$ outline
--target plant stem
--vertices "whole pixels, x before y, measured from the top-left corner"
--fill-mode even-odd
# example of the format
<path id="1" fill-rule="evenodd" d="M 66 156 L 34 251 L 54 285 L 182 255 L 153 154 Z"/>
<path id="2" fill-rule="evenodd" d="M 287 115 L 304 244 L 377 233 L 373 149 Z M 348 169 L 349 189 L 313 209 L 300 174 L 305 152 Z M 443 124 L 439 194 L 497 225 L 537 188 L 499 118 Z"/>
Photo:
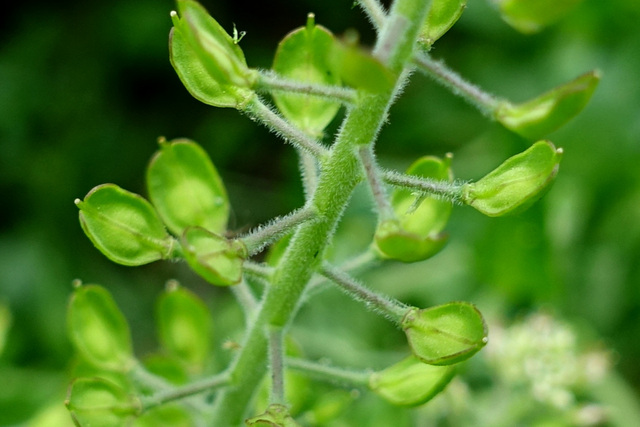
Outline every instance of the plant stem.
<path id="1" fill-rule="evenodd" d="M 244 279 L 238 284 L 230 287 L 232 292 L 242 308 L 245 314 L 245 317 L 248 318 L 255 312 L 258 306 L 258 302 Z"/>
<path id="2" fill-rule="evenodd" d="M 378 211 L 378 222 L 395 218 L 395 213 L 388 199 L 385 188 L 381 181 L 378 166 L 375 161 L 375 157 L 371 146 L 362 146 L 359 151 L 360 157 L 365 169 L 365 171 Z"/>
<path id="3" fill-rule="evenodd" d="M 270 404 L 285 404 L 284 385 L 284 376 L 283 359 L 284 355 L 283 344 L 283 328 L 277 327 L 272 327 L 269 331 L 269 344 L 271 379 L 271 387 Z"/>
<path id="4" fill-rule="evenodd" d="M 377 0 L 358 0 L 358 3 L 363 10 L 366 14 L 376 30 L 379 30 L 384 24 L 387 14 L 384 8 L 381 3 Z"/>
<path id="5" fill-rule="evenodd" d="M 308 152 L 317 158 L 324 159 L 328 154 L 327 148 L 317 141 L 311 138 L 295 126 L 288 122 L 260 100 L 256 95 L 247 105 L 243 111 L 252 119 L 263 124 L 273 132 L 282 137 L 293 145 Z"/>
<path id="6" fill-rule="evenodd" d="M 333 101 L 337 100 L 347 104 L 352 104 L 355 100 L 357 95 L 355 90 L 345 87 L 324 85 L 318 84 L 301 82 L 288 79 L 278 75 L 272 71 L 261 71 L 257 83 L 257 89 L 272 91 L 294 93 L 319 96 Z"/>
<path id="7" fill-rule="evenodd" d="M 431 58 L 428 54 L 417 52 L 413 58 L 414 63 L 418 66 L 418 69 L 435 80 L 437 82 L 451 90 L 452 93 L 461 97 L 474 106 L 487 117 L 493 118 L 495 109 L 499 106 L 502 101 L 494 96 L 482 90 L 477 86 L 465 80 L 458 74 L 446 66 L 442 60 L 438 61 Z"/>
<path id="8" fill-rule="evenodd" d="M 322 168 L 317 187 L 309 202 L 318 214 L 317 220 L 304 222 L 298 227 L 276 269 L 271 286 L 267 288 L 254 323 L 247 330 L 242 347 L 229 368 L 232 386 L 218 392 L 214 403 L 212 425 L 219 427 L 236 427 L 242 424 L 252 397 L 266 370 L 266 357 L 268 345 L 267 332 L 270 327 L 286 327 L 296 312 L 307 283 L 318 266 L 356 185 L 363 179 L 363 169 L 356 150 L 362 145 L 373 144 L 380 128 L 386 119 L 388 109 L 393 99 L 393 91 L 373 94 L 362 94 L 348 112 L 335 142 L 327 157 L 320 160 Z M 388 51 L 386 65 L 398 80 L 410 59 L 418 34 L 419 26 L 425 18 L 429 3 L 421 0 L 396 0 L 390 15 L 399 14 L 404 16 L 407 24 L 402 37 L 393 39 L 397 44 Z M 324 155 L 324 148 L 320 150 L 315 149 L 315 154 Z M 386 43 L 390 40 L 383 37 L 377 43 Z"/>
<path id="9" fill-rule="evenodd" d="M 286 367 L 298 371 L 316 379 L 327 382 L 341 385 L 352 386 L 367 386 L 371 373 L 366 371 L 353 371 L 307 360 L 298 358 L 286 358 Z"/>
<path id="10" fill-rule="evenodd" d="M 461 201 L 463 184 L 459 182 L 451 182 L 444 180 L 437 180 L 400 173 L 393 171 L 385 171 L 383 177 L 386 182 L 393 185 L 439 197 L 457 204 Z"/>
<path id="11" fill-rule="evenodd" d="M 385 296 L 379 294 L 367 288 L 345 272 L 341 271 L 327 263 L 324 263 L 321 273 L 339 286 L 342 290 L 355 299 L 364 303 L 369 310 L 379 313 L 383 315 L 398 325 L 400 325 L 407 312 L 409 307 L 397 301 Z"/>
<path id="12" fill-rule="evenodd" d="M 294 229 L 297 226 L 312 219 L 316 216 L 313 209 L 308 206 L 297 210 L 283 217 L 273 219 L 270 223 L 252 230 L 249 234 L 239 238 L 245 245 L 250 256 L 254 255 L 262 251 L 265 247 Z"/>
<path id="13" fill-rule="evenodd" d="M 141 399 L 142 403 L 142 411 L 145 411 L 154 407 L 162 405 L 169 402 L 186 398 L 207 391 L 212 391 L 227 385 L 230 379 L 229 375 L 225 372 L 213 376 L 212 377 L 191 383 L 185 386 L 162 390 L 151 396 L 145 397 Z"/>

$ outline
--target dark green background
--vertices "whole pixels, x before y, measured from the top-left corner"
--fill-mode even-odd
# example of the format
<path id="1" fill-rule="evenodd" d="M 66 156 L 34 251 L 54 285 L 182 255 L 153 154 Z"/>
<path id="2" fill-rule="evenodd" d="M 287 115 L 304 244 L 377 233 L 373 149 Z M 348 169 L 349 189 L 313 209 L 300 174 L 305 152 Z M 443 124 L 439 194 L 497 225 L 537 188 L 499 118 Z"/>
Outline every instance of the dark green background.
<path id="1" fill-rule="evenodd" d="M 109 181 L 144 195 L 144 168 L 160 136 L 193 138 L 209 151 L 229 190 L 233 211 L 230 229 L 241 231 L 303 204 L 294 151 L 236 111 L 213 109 L 190 98 L 168 62 L 169 0 L 114 0 L 106 2 L 27 2 L 4 10 L 0 43 L 0 301 L 9 306 L 13 321 L 0 362 L 0 425 L 19 423 L 66 386 L 71 350 L 65 336 L 65 307 L 73 278 L 108 287 L 134 327 L 134 339 L 141 354 L 155 346 L 151 305 L 167 279 L 177 276 L 218 308 L 226 306 L 228 295 L 208 287 L 178 265 L 161 264 L 135 268 L 115 266 L 95 250 L 79 228 L 73 199 L 84 196 L 93 186 Z M 585 112 L 549 137 L 566 152 L 555 188 L 536 206 L 519 217 L 488 219 L 469 208 L 457 207 L 452 218 L 450 247 L 433 260 L 411 267 L 393 265 L 370 280 L 402 300 L 424 306 L 455 299 L 485 302 L 508 318 L 542 307 L 589 331 L 598 342 L 614 351 L 617 370 L 637 391 L 640 387 L 640 153 L 640 3 L 635 0 L 585 0 L 570 16 L 538 35 L 524 36 L 507 27 L 485 0 L 472 0 L 459 23 L 436 45 L 433 54 L 488 91 L 520 102 L 596 67 L 603 71 L 604 78 Z M 391 113 L 390 124 L 381 134 L 377 149 L 383 165 L 403 169 L 419 155 L 454 152 L 454 172 L 461 179 L 476 179 L 528 145 L 418 73 Z M 224 27 L 248 31 L 241 43 L 250 66 L 268 68 L 278 40 L 305 21 L 306 12 L 315 11 L 317 22 L 339 34 L 353 26 L 360 31 L 363 44 L 372 44 L 372 34 L 362 13 L 347 1 L 254 1 L 202 1 Z M 311 310 L 301 319 L 321 333 L 350 321 L 354 330 L 371 338 L 370 348 L 398 345 L 398 336 L 379 334 L 378 321 L 344 301 L 344 310 L 334 307 L 329 320 L 322 310 Z M 339 234 L 348 236 L 350 247 L 336 250 L 337 256 L 370 239 L 372 221 L 368 197 L 358 194 Z M 318 358 L 329 344 L 321 341 L 309 352 Z M 354 365 L 355 356 L 343 358 Z"/>

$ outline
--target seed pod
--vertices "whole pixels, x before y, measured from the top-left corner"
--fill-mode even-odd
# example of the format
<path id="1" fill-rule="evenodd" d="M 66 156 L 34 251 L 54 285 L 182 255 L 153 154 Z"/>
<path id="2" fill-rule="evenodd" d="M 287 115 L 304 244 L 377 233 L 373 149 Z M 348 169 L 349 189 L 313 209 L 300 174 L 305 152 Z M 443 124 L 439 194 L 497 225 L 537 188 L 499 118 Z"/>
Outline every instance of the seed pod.
<path id="1" fill-rule="evenodd" d="M 432 365 L 449 365 L 464 361 L 480 350 L 488 341 L 486 325 L 482 316 L 475 306 L 469 303 L 461 302 L 454 302 L 426 309 L 411 309 L 402 320 L 402 327 L 406 334 L 414 355 L 423 362 Z"/>
<path id="2" fill-rule="evenodd" d="M 458 20 L 466 7 L 467 0 L 432 0 L 431 5 L 426 20 L 422 27 L 420 34 L 421 41 L 428 46 L 430 46 L 447 32 Z"/>
<path id="3" fill-rule="evenodd" d="M 70 300 L 67 313 L 67 324 L 69 337 L 74 347 L 84 360 L 98 368 L 110 371 L 125 372 L 129 370 L 135 361 L 133 356 L 130 332 L 127 321 L 108 291 L 103 287 L 95 285 L 84 285 L 75 289 Z"/>
<path id="4" fill-rule="evenodd" d="M 230 36 L 208 13 L 199 3 L 189 0 L 178 0 L 179 15 L 173 11 L 171 15 L 174 26 L 170 34 L 170 58 L 173 66 L 184 85 L 195 98 L 207 104 L 220 107 L 230 107 L 242 109 L 255 95 L 251 88 L 257 79 L 257 71 L 248 68 L 243 52 L 238 45 L 238 41 Z"/>
<path id="5" fill-rule="evenodd" d="M 160 140 L 160 148 L 152 158 L 147 169 L 147 185 L 150 199 L 156 208 L 160 216 L 171 232 L 180 236 L 187 227 L 198 226 L 216 233 L 223 233 L 226 229 L 230 208 L 225 188 L 219 175 L 207 153 L 195 142 L 183 138 L 169 142 Z"/>
<path id="6" fill-rule="evenodd" d="M 250 418 L 245 421 L 246 425 L 252 427 L 301 427 L 291 416 L 287 407 L 281 404 L 271 404 L 263 414 Z"/>
<path id="7" fill-rule="evenodd" d="M 177 358 L 193 373 L 198 373 L 203 370 L 210 353 L 212 333 L 211 315 L 204 302 L 191 292 L 184 288 L 176 286 L 170 288 L 159 297 L 156 306 L 156 314 L 160 341 L 169 354 Z"/>
<path id="8" fill-rule="evenodd" d="M 65 403 L 75 424 L 79 426 L 88 426 L 103 427 L 127 425 L 128 421 L 140 412 L 141 404 L 139 400 L 129 395 L 126 390 L 108 380 L 99 378 L 78 378 L 70 385 Z"/>
<path id="9" fill-rule="evenodd" d="M 85 233 L 96 247 L 108 258 L 117 263 L 130 266 L 136 266 L 171 257 L 174 251 L 175 241 L 169 236 L 155 210 L 150 203 L 138 195 L 127 191 L 113 184 L 105 184 L 93 188 L 87 195 L 83 201 L 76 199 L 75 203 L 80 210 L 79 215 L 81 225 Z"/>
<path id="10" fill-rule="evenodd" d="M 426 364 L 415 357 L 411 356 L 379 372 L 373 373 L 368 381 L 370 389 L 393 404 L 401 406 L 416 406 L 425 403 L 442 391 L 454 376 L 455 370 L 454 366 L 438 366 Z"/>
<path id="11" fill-rule="evenodd" d="M 550 25 L 564 16 L 576 5 L 582 0 L 494 0 L 497 4 L 503 19 L 514 28 L 522 33 L 529 34 L 535 33 L 540 31 L 546 26 Z"/>
<path id="12" fill-rule="evenodd" d="M 527 150 L 508 159 L 497 168 L 478 181 L 463 185 L 462 201 L 488 216 L 499 216 L 521 212 L 530 206 L 548 191 L 558 171 L 563 149 L 557 149 L 551 142 L 542 140 L 535 143 Z"/>
<path id="13" fill-rule="evenodd" d="M 495 109 L 494 116 L 499 122 L 509 129 L 528 139 L 535 140 L 543 137 L 561 127 L 585 108 L 592 96 L 598 84 L 601 77 L 600 71 L 594 70 L 549 91 L 532 100 L 519 104 L 513 104 L 509 102 L 503 102 Z"/>
<path id="14" fill-rule="evenodd" d="M 329 55 L 335 42 L 334 37 L 328 30 L 323 27 L 315 25 L 313 14 L 309 14 L 306 27 L 302 27 L 291 32 L 280 42 L 274 59 L 273 68 L 278 74 L 303 83 L 314 83 L 330 85 L 340 85 L 340 77 L 329 62 Z M 340 107 L 340 103 L 315 96 L 304 94 L 296 94 L 274 93 L 273 97 L 278 108 L 286 118 L 306 133 L 314 137 L 320 137 L 324 129 L 334 118 Z"/>
<path id="15" fill-rule="evenodd" d="M 211 284 L 222 286 L 234 285 L 240 282 L 242 275 L 242 265 L 247 256 L 246 247 L 239 241 L 230 241 L 223 237 L 198 227 L 185 229 L 182 238 L 182 242 L 185 259 L 193 270 Z"/>
<path id="16" fill-rule="evenodd" d="M 383 221 L 378 226 L 375 233 L 374 240 L 377 249 L 383 257 L 406 262 L 414 262 L 424 260 L 438 253 L 446 244 L 448 236 L 443 230 L 449 218 L 452 208 L 451 202 L 427 196 L 417 195 L 406 189 L 398 189 L 393 192 L 391 202 L 397 218 Z M 431 156 L 427 156 L 417 160 L 407 169 L 407 174 L 439 180 L 451 181 L 450 158 L 442 160 Z"/>

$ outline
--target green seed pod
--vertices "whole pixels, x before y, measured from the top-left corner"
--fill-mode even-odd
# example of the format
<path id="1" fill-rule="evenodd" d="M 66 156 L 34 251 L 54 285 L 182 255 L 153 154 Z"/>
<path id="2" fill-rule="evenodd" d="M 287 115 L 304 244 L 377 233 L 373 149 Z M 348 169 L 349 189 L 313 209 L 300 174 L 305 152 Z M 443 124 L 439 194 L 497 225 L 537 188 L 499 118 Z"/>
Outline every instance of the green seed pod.
<path id="1" fill-rule="evenodd" d="M 406 334 L 414 355 L 423 362 L 432 365 L 449 365 L 464 361 L 469 358 L 482 348 L 488 341 L 488 332 L 483 317 L 473 304 L 462 302 L 454 302 L 426 309 L 419 310 L 415 308 L 408 311 L 402 321 L 402 327 Z"/>
<path id="2" fill-rule="evenodd" d="M 171 15 L 174 26 L 170 34 L 170 58 L 173 66 L 184 85 L 195 98 L 207 104 L 220 107 L 230 107 L 242 109 L 255 95 L 251 88 L 257 80 L 258 72 L 248 68 L 244 55 L 238 44 L 238 40 L 231 37 L 208 13 L 199 3 L 189 0 L 177 0 L 180 17 L 175 11 Z"/>
<path id="3" fill-rule="evenodd" d="M 356 89 L 374 93 L 379 93 L 391 90 L 393 88 L 394 78 L 391 72 L 387 69 L 385 65 L 376 58 L 370 53 L 357 46 L 355 40 L 350 40 L 343 42 L 336 40 L 333 44 L 333 48 L 330 54 L 330 67 L 335 70 L 345 84 Z"/>
<path id="4" fill-rule="evenodd" d="M 466 7 L 467 0 L 432 0 L 429 12 L 420 32 L 420 39 L 422 43 L 430 46 L 449 30 L 458 20 Z"/>
<path id="5" fill-rule="evenodd" d="M 215 233 L 223 233 L 226 229 L 230 208 L 225 188 L 219 175 L 207 153 L 195 142 L 183 138 L 169 142 L 160 140 L 160 148 L 152 158 L 147 169 L 147 185 L 150 199 L 169 230 L 178 236 L 182 234 L 187 227 L 194 226 L 202 227 Z"/>
<path id="6" fill-rule="evenodd" d="M 397 219 L 382 221 L 377 227 L 374 238 L 374 242 L 379 253 L 386 258 L 407 262 L 414 262 L 424 260 L 438 253 L 446 244 L 448 236 L 443 230 L 450 216 L 452 205 L 449 201 L 417 195 L 406 189 L 396 189 L 393 194 L 391 201 Z M 417 160 L 407 169 L 407 174 L 440 180 L 451 180 L 450 156 L 442 160 L 431 156 L 427 156 Z"/>
<path id="7" fill-rule="evenodd" d="M 278 74 L 303 83 L 315 83 L 331 85 L 340 85 L 340 78 L 329 62 L 329 55 L 335 42 L 334 37 L 328 30 L 323 27 L 315 25 L 314 14 L 309 14 L 306 27 L 299 28 L 290 33 L 280 42 L 274 59 L 273 68 Z M 306 133 L 314 137 L 320 137 L 324 129 L 334 118 L 340 107 L 340 103 L 315 96 L 303 94 L 296 94 L 274 93 L 273 97 L 278 108 L 286 118 L 296 125 Z"/>
<path id="8" fill-rule="evenodd" d="M 442 391 L 454 376 L 455 370 L 454 366 L 438 366 L 426 364 L 415 357 L 411 356 L 381 371 L 372 374 L 369 380 L 370 389 L 393 404 L 401 406 L 416 406 L 425 403 Z"/>
<path id="9" fill-rule="evenodd" d="M 204 302 L 191 292 L 184 288 L 177 286 L 171 286 L 159 298 L 156 305 L 156 316 L 160 341 L 169 354 L 177 358 L 193 373 L 199 373 L 204 369 L 210 353 L 212 333 L 211 315 Z"/>
<path id="10" fill-rule="evenodd" d="M 135 362 L 132 350 L 131 338 L 128 323 L 108 291 L 103 287 L 95 285 L 85 285 L 75 289 L 70 300 L 67 313 L 67 322 L 68 332 L 71 342 L 76 350 L 85 361 L 98 368 L 109 371 L 125 372 L 129 370 Z"/>
<path id="11" fill-rule="evenodd" d="M 175 247 L 175 240 L 170 237 L 152 205 L 139 195 L 127 191 L 113 184 L 105 184 L 93 188 L 87 195 L 83 201 L 76 199 L 75 203 L 80 210 L 79 217 L 82 228 L 92 242 L 106 257 L 115 262 L 123 265 L 134 266 L 146 264 L 157 260 L 170 258 L 173 254 Z"/>
<path id="12" fill-rule="evenodd" d="M 185 259 L 193 270 L 211 284 L 222 286 L 234 285 L 240 282 L 242 275 L 242 265 L 247 256 L 246 248 L 239 240 L 230 241 L 223 237 L 198 227 L 185 229 L 182 238 Z"/>
<path id="13" fill-rule="evenodd" d="M 585 108 L 592 96 L 601 78 L 601 73 L 597 70 L 593 70 L 571 81 L 553 89 L 532 100 L 519 104 L 513 104 L 509 102 L 501 102 L 494 112 L 495 119 L 509 129 L 526 138 L 533 140 L 541 138 L 561 127 Z"/>
<path id="14" fill-rule="evenodd" d="M 526 209 L 546 193 L 550 187 L 558 171 L 563 149 L 557 149 L 551 142 L 542 140 L 535 143 L 527 150 L 508 159 L 497 168 L 478 181 L 463 185 L 462 201 L 488 216 L 498 216 L 520 212 Z"/>
<path id="15" fill-rule="evenodd" d="M 131 427 L 191 427 L 198 425 L 188 411 L 178 404 L 165 404 L 165 405 L 146 410 L 141 416 L 136 418 L 131 425 Z"/>
<path id="16" fill-rule="evenodd" d="M 246 425 L 252 427 L 301 427 L 291 416 L 287 407 L 281 404 L 271 404 L 263 414 L 250 418 L 245 421 Z"/>
<path id="17" fill-rule="evenodd" d="M 535 33 L 540 31 L 545 27 L 555 22 L 564 16 L 576 5 L 583 0 L 493 0 L 497 4 L 503 19 L 514 28 L 522 33 L 529 34 Z"/>
<path id="18" fill-rule="evenodd" d="M 119 386 L 107 380 L 99 378 L 78 378 L 70 385 L 65 405 L 69 411 L 74 422 L 78 426 L 107 427 L 128 425 L 129 421 L 141 411 L 141 404 L 139 400 L 132 396 Z"/>

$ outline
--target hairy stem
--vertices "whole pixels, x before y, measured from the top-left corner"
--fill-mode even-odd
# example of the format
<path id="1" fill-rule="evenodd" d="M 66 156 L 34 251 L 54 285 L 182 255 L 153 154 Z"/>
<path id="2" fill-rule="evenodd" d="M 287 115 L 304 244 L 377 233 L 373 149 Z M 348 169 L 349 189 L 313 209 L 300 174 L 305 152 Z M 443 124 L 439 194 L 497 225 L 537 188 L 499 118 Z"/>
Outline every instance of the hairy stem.
<path id="1" fill-rule="evenodd" d="M 376 30 L 379 30 L 384 24 L 387 15 L 385 10 L 382 4 L 377 0 L 358 0 L 358 3 L 368 17 L 371 22 Z"/>
<path id="2" fill-rule="evenodd" d="M 381 222 L 395 217 L 395 213 L 387 196 L 386 191 L 381 179 L 378 166 L 371 146 L 362 146 L 359 151 L 360 157 L 365 169 L 365 171 L 370 188 L 378 210 L 378 221 Z"/>
<path id="3" fill-rule="evenodd" d="M 333 86 L 301 82 L 288 79 L 278 75 L 271 71 L 266 72 L 260 72 L 257 84 L 257 89 L 275 92 L 285 92 L 319 96 L 333 101 L 337 100 L 347 104 L 352 104 L 355 100 L 357 95 L 355 90 L 349 88 L 338 86 Z"/>
<path id="4" fill-rule="evenodd" d="M 367 386 L 371 373 L 366 371 L 355 371 L 336 367 L 320 363 L 298 358 L 286 358 L 286 364 L 287 368 L 298 371 L 310 377 L 323 381 L 336 384 L 348 386 Z"/>
<path id="5" fill-rule="evenodd" d="M 448 200 L 454 203 L 460 203 L 462 196 L 463 183 L 457 182 L 452 182 L 444 180 L 438 180 L 400 173 L 393 171 L 385 171 L 383 176 L 385 181 L 390 184 L 410 190 L 434 196 L 440 197 L 443 199 Z"/>

